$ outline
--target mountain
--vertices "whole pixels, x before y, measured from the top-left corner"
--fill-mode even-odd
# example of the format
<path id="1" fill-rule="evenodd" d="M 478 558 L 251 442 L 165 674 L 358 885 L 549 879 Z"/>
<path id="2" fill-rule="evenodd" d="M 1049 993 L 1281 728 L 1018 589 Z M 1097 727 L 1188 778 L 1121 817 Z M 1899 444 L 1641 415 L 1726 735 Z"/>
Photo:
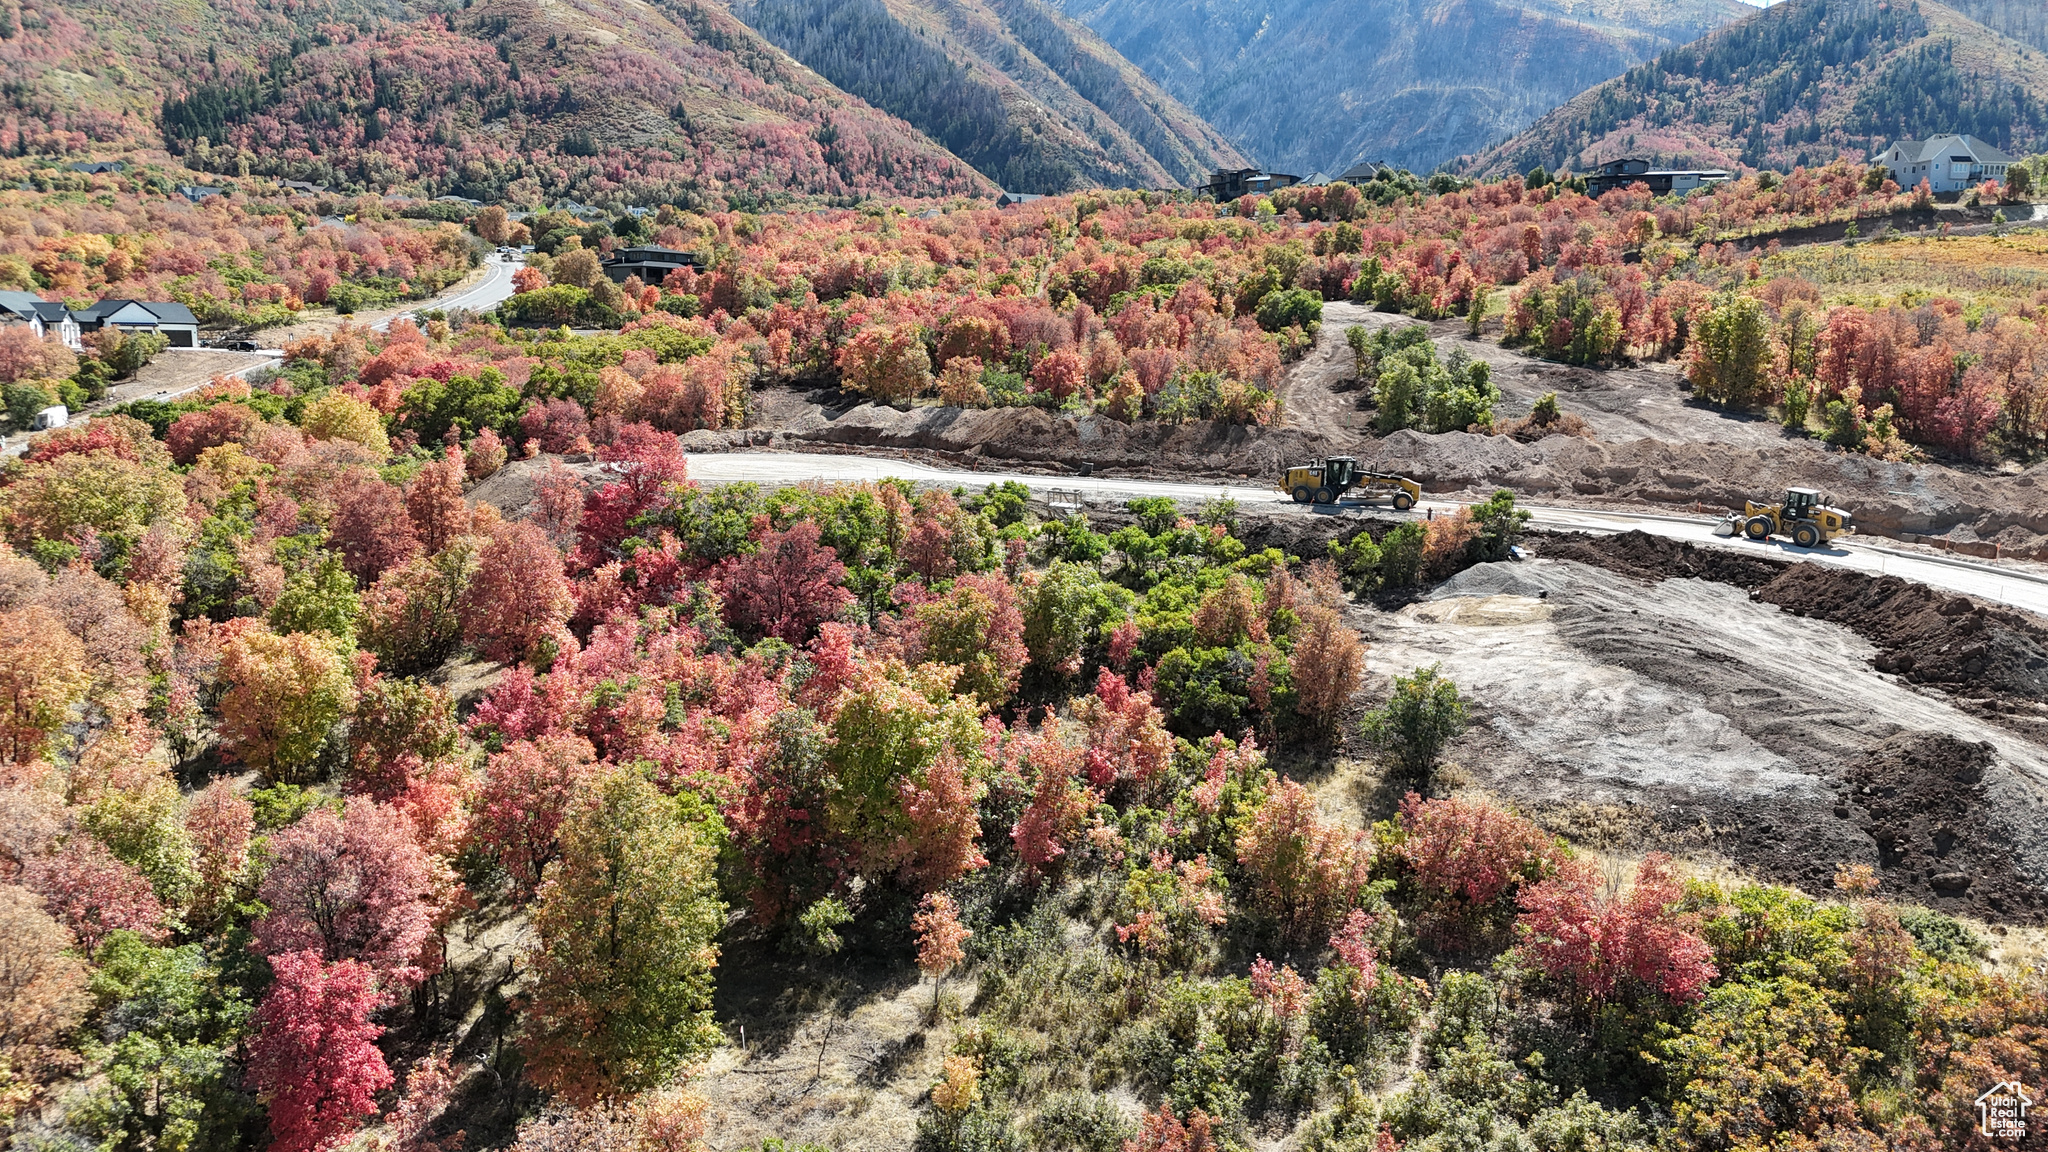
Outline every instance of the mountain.
<path id="1" fill-rule="evenodd" d="M 0 17 L 0 152 L 33 154 L 166 147 L 197 170 L 287 176 L 349 189 L 533 200 L 557 197 L 751 207 L 806 196 L 987 194 L 994 185 L 915 128 L 845 93 L 762 38 L 715 0 L 468 0 L 418 4 L 392 0 L 193 0 L 20 0 Z"/>
<path id="2" fill-rule="evenodd" d="M 1320 171 L 1333 175 L 1361 159 L 1377 159 L 1423 172 L 1504 138 L 1594 84 L 1754 10 L 1737 0 L 1104 0 L 1059 0 L 1067 14 L 1085 23 L 1248 154 L 1277 169 L 1304 175 Z"/>
<path id="3" fill-rule="evenodd" d="M 1225 139 L 1091 32 L 1036 0 L 734 0 L 733 11 L 772 41 L 835 84 L 908 121 L 1010 190 L 1053 194 L 1098 185 L 1153 188 L 1201 184 L 1212 168 L 1244 166 L 1245 160 Z"/>
<path id="4" fill-rule="evenodd" d="M 1535 167 L 1582 169 L 1627 153 L 1669 162 L 1784 168 L 1873 153 L 1894 140 L 1951 132 L 1973 134 L 2010 152 L 2038 151 L 2048 139 L 2048 29 L 2039 0 L 1964 0 L 1955 7 L 1927 0 L 1892 5 L 1866 0 L 1787 0 L 1579 95 L 1514 138 L 1465 162 L 1465 170 L 1489 175 Z M 1957 9 L 1963 6 L 2011 31 L 2007 36 Z"/>

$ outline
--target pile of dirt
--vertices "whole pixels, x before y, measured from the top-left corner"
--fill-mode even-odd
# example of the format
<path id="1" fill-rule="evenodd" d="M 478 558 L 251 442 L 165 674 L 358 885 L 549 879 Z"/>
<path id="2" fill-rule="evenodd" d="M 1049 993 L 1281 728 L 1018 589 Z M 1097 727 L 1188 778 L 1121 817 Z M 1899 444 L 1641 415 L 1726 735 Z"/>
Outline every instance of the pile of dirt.
<path id="1" fill-rule="evenodd" d="M 1650 583 L 1668 578 L 1697 578 L 1751 590 L 1752 599 L 1777 605 L 1793 615 L 1808 616 L 1847 627 L 1878 649 L 1870 663 L 1879 671 L 1944 690 L 1967 711 L 2035 739 L 2048 739 L 2048 628 L 2029 615 L 1889 576 L 1875 576 L 1838 567 L 1746 556 L 1730 550 L 1696 546 L 1634 531 L 1603 537 L 1575 533 L 1533 536 L 1530 549 L 1545 559 L 1576 561 Z"/>
<path id="2" fill-rule="evenodd" d="M 1789 562 L 1744 555 L 1725 549 L 1699 546 L 1634 530 L 1616 535 L 1598 536 L 1581 533 L 1561 533 L 1536 537 L 1529 550 L 1545 559 L 1572 560 L 1651 582 L 1668 578 L 1698 578 L 1749 589 L 1764 585 L 1782 576 Z"/>
<path id="3" fill-rule="evenodd" d="M 1881 671 L 1899 674 L 1910 680 L 1972 693 L 1986 692 L 2048 702 L 2048 629 L 2029 616 L 1890 576 L 1877 576 L 1814 564 L 1796 564 L 1756 590 L 1756 597 L 1799 615 L 1809 615 L 1851 628 L 1881 649 L 1873 664 Z"/>
<path id="4" fill-rule="evenodd" d="M 1885 895 L 1919 901 L 1943 911 L 2027 922 L 2048 920 L 2048 895 L 2013 869 L 2014 847 L 1987 816 L 1998 803 L 1984 785 L 1996 759 L 1992 744 L 1967 742 L 1941 733 L 1911 732 L 1888 739 L 1845 767 L 1843 792 L 1834 814 L 1862 824 L 1875 845 Z"/>

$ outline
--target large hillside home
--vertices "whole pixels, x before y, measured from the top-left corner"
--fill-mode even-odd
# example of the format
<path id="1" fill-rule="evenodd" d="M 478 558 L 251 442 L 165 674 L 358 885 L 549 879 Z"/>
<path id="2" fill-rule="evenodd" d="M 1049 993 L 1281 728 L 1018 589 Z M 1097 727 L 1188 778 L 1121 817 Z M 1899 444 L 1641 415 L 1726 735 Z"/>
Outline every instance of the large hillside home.
<path id="1" fill-rule="evenodd" d="M 1925 180 L 1934 194 L 1959 193 L 1989 180 L 2003 182 L 2014 159 L 1988 144 L 1970 135 L 1945 135 L 1922 140 L 1901 140 L 1872 159 L 1872 163 L 1884 165 L 1900 188 L 1912 189 Z"/>
<path id="2" fill-rule="evenodd" d="M 609 278 L 623 284 L 629 277 L 638 276 L 644 285 L 661 285 L 669 274 L 684 268 L 696 268 L 702 266 L 699 257 L 691 252 L 653 245 L 641 245 L 617 250 L 603 261 L 603 270 Z"/>
<path id="3" fill-rule="evenodd" d="M 73 315 L 84 330 L 91 331 L 111 327 L 127 333 L 151 332 L 163 335 L 174 348 L 196 348 L 199 344 L 199 325 L 195 316 L 185 305 L 178 303 L 107 299 L 100 301 L 87 309 L 75 311 Z"/>
<path id="4" fill-rule="evenodd" d="M 1627 188 L 1642 182 L 1654 195 L 1683 194 L 1700 187 L 1731 181 L 1734 174 L 1721 169 L 1655 169 L 1650 161 L 1638 158 L 1625 158 L 1607 162 L 1586 175 L 1587 195 L 1597 197 L 1609 191 Z"/>
<path id="5" fill-rule="evenodd" d="M 1255 168 L 1235 170 L 1218 170 L 1211 173 L 1209 182 L 1197 188 L 1195 194 L 1209 196 L 1219 203 L 1225 203 L 1249 194 L 1263 194 L 1300 183 L 1300 176 L 1281 173 L 1268 173 Z"/>

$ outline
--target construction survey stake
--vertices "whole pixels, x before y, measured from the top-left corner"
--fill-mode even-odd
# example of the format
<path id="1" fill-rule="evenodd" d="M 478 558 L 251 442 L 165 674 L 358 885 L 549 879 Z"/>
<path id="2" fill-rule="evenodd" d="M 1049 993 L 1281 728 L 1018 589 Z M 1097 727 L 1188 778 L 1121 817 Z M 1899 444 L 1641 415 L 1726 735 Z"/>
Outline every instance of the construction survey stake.
<path id="1" fill-rule="evenodd" d="M 2028 1112 L 2033 1102 L 2017 1080 L 1997 1083 L 1976 1098 L 1976 1105 L 1980 1113 L 1980 1130 L 1983 1135 L 1995 1139 L 2024 1140 L 2027 1130 Z"/>

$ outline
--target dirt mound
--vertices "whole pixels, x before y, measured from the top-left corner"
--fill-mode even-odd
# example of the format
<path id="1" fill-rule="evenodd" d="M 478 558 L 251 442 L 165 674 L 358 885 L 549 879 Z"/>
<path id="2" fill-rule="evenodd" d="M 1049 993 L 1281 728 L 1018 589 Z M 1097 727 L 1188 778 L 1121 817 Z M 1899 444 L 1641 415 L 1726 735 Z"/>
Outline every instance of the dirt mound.
<path id="1" fill-rule="evenodd" d="M 1997 806 L 1984 784 L 1996 761 L 1992 744 L 1966 742 L 1945 734 L 1920 732 L 1895 735 L 1845 767 L 1845 791 L 1834 814 L 1860 823 L 1875 844 L 1885 895 L 1922 901 L 1945 912 L 1984 915 L 1997 919 L 2036 923 L 2048 918 L 2048 894 L 2013 869 L 2014 846 L 1986 816 Z"/>
<path id="2" fill-rule="evenodd" d="M 1849 627 L 1882 649 L 1873 664 L 1881 671 L 1899 674 L 1910 680 L 1967 692 L 1990 692 L 2035 701 L 2048 701 L 2048 629 L 2024 615 L 1890 576 L 1872 576 L 1839 568 L 1801 563 L 1788 568 L 1756 591 L 1756 597 L 1799 615 L 1809 615 Z"/>
<path id="3" fill-rule="evenodd" d="M 1635 578 L 1653 581 L 1669 578 L 1698 578 L 1749 589 L 1766 584 L 1779 577 L 1789 565 L 1785 562 L 1737 554 L 1725 549 L 1698 546 L 1633 530 L 1608 537 L 1574 533 L 1542 537 L 1531 550 L 1545 559 L 1573 560 Z"/>

